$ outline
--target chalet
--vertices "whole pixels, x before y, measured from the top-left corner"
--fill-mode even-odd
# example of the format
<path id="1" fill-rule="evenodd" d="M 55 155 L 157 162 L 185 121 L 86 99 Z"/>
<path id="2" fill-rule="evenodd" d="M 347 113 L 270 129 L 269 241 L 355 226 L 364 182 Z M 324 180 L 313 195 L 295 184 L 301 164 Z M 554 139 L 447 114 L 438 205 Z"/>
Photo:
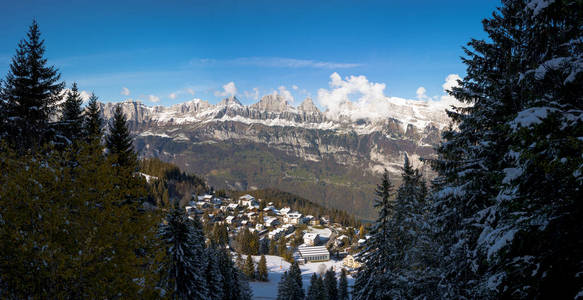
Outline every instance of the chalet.
<path id="1" fill-rule="evenodd" d="M 284 217 L 283 219 L 285 223 L 292 224 L 302 224 L 303 222 L 302 214 L 296 211 L 296 212 L 287 213 Z"/>
<path id="2" fill-rule="evenodd" d="M 342 236 L 337 237 L 335 241 L 335 245 L 338 247 L 339 247 L 345 244 L 348 240 L 348 236 L 344 235 L 340 235 Z"/>
<path id="3" fill-rule="evenodd" d="M 280 214 L 285 216 L 286 215 L 291 211 L 291 208 L 289 207 L 285 207 L 279 210 L 279 212 Z"/>
<path id="4" fill-rule="evenodd" d="M 286 224 L 281 227 L 284 231 L 285 234 L 289 234 L 293 232 L 295 229 L 295 227 L 291 224 Z"/>
<path id="5" fill-rule="evenodd" d="M 285 234 L 284 229 L 280 228 L 277 228 L 276 230 L 270 231 L 268 235 L 270 239 L 274 239 L 277 240 L 282 236 Z"/>
<path id="6" fill-rule="evenodd" d="M 239 200 L 239 204 L 243 206 L 244 207 L 255 207 L 259 205 L 255 198 L 252 196 L 248 194 L 245 195 L 240 197 Z"/>
<path id="7" fill-rule="evenodd" d="M 201 209 L 208 208 L 210 207 L 210 204 L 207 202 L 201 201 L 199 201 L 195 203 L 198 208 L 203 208 Z"/>
<path id="8" fill-rule="evenodd" d="M 274 227 L 280 224 L 279 220 L 277 218 L 273 217 L 264 217 L 264 224 L 269 227 Z"/>
<path id="9" fill-rule="evenodd" d="M 255 225 L 255 228 L 260 231 L 265 229 L 265 226 L 262 224 L 259 223 Z"/>
<path id="10" fill-rule="evenodd" d="M 316 246 L 314 247 L 302 247 L 298 248 L 299 253 L 302 258 L 307 262 L 311 262 L 326 261 L 330 260 L 330 254 L 328 250 L 327 250 L 325 246 Z"/>
<path id="11" fill-rule="evenodd" d="M 232 203 L 228 205 L 228 209 L 230 210 L 234 210 L 239 208 L 239 204 L 235 203 Z"/>
<path id="12" fill-rule="evenodd" d="M 234 222 L 235 216 L 227 216 L 225 220 L 227 224 L 233 224 Z"/>
<path id="13" fill-rule="evenodd" d="M 347 255 L 342 261 L 343 265 L 348 268 L 352 269 L 356 269 L 360 267 L 362 265 L 357 261 L 356 261 L 354 257 L 351 255 Z"/>
<path id="14" fill-rule="evenodd" d="M 305 233 L 303 237 L 304 243 L 305 244 L 309 246 L 315 246 L 320 242 L 319 235 L 320 234 L 314 233 Z"/>
<path id="15" fill-rule="evenodd" d="M 187 214 L 194 213 L 195 213 L 196 208 L 193 206 L 186 206 L 184 207 Z"/>

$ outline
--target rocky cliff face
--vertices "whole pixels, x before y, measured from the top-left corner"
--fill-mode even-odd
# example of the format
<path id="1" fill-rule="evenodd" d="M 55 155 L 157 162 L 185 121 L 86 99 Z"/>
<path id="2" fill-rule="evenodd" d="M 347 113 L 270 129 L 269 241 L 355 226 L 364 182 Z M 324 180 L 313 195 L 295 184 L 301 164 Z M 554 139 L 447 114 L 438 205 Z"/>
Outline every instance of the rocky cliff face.
<path id="1" fill-rule="evenodd" d="M 395 105 L 395 114 L 383 119 L 354 119 L 349 116 L 331 116 L 319 110 L 309 98 L 295 108 L 279 95 L 267 95 L 254 105 L 244 106 L 234 97 L 226 98 L 215 106 L 199 99 L 167 107 L 159 106 L 150 107 L 138 102 L 125 102 L 121 104 L 136 137 L 136 147 L 141 156 L 155 156 L 176 163 L 183 168 L 204 176 L 217 188 L 229 188 L 246 189 L 272 187 L 296 193 L 326 205 L 355 212 L 362 217 L 368 218 L 373 216 L 372 203 L 374 187 L 381 172 L 386 168 L 398 179 L 405 152 L 420 166 L 419 157 L 432 157 L 434 147 L 439 141 L 440 131 L 448 123 L 444 112 L 431 111 L 421 104 L 411 107 Z M 102 111 L 106 120 L 112 116 L 114 104 L 102 104 Z"/>

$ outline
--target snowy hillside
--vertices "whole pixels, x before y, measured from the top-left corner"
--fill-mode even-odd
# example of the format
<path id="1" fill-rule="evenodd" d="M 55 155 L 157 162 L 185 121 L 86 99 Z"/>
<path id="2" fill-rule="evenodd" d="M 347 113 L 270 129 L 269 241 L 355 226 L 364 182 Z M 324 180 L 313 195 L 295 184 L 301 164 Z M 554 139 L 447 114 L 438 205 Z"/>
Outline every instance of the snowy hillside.
<path id="1" fill-rule="evenodd" d="M 254 299 L 276 299 L 277 295 L 277 287 L 283 273 L 289 270 L 290 264 L 278 256 L 265 256 L 267 261 L 267 266 L 269 273 L 268 277 L 270 281 L 266 282 L 250 282 L 250 285 L 253 291 Z M 310 278 L 313 273 L 319 273 L 333 266 L 339 279 L 342 262 L 331 260 L 326 262 L 312 263 L 308 263 L 304 265 L 299 265 L 302 272 L 303 287 L 306 291 L 309 286 Z M 350 287 L 354 283 L 354 279 L 349 275 L 347 278 Z M 260 256 L 253 256 L 255 263 L 259 263 Z"/>

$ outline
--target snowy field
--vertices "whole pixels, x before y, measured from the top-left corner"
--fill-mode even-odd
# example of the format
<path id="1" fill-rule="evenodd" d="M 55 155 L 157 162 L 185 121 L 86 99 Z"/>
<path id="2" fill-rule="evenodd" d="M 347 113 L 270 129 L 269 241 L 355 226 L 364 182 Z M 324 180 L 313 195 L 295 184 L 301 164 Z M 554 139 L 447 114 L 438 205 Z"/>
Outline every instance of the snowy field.
<path id="1" fill-rule="evenodd" d="M 266 255 L 267 267 L 269 272 L 268 276 L 269 280 L 268 282 L 250 282 L 251 289 L 253 290 L 254 299 L 276 299 L 277 293 L 277 287 L 283 273 L 289 270 L 290 264 L 278 256 L 270 256 Z M 337 280 L 339 280 L 343 262 L 331 260 L 326 262 L 308 263 L 304 265 L 300 265 L 303 281 L 303 287 L 306 292 L 310 282 L 310 278 L 313 273 L 319 273 L 333 267 L 337 274 Z M 350 275 L 347 277 L 349 286 L 353 284 L 354 280 Z M 258 263 L 260 256 L 253 256 L 255 263 Z"/>

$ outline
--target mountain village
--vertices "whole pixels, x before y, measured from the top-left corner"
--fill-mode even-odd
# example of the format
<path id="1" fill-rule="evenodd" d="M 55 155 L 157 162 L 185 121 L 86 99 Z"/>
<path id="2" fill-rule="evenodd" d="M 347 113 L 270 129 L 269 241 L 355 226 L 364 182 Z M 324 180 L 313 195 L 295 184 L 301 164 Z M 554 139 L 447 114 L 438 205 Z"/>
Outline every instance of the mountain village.
<path id="1" fill-rule="evenodd" d="M 358 229 L 344 226 L 338 223 L 334 223 L 328 215 L 322 216 L 305 215 L 298 211 L 294 211 L 289 207 L 275 207 L 272 202 L 267 202 L 261 199 L 256 199 L 253 195 L 246 194 L 235 199 L 206 194 L 201 196 L 193 195 L 192 201 L 184 208 L 186 213 L 191 219 L 199 217 L 204 225 L 215 224 L 226 225 L 229 237 L 229 243 L 234 240 L 239 233 L 244 230 L 257 234 L 260 244 L 285 238 L 287 249 L 293 253 L 293 260 L 301 264 L 306 264 L 333 261 L 342 261 L 342 266 L 350 273 L 354 272 L 359 266 L 351 254 L 356 252 L 369 236 L 358 234 Z M 300 245 L 292 245 L 291 240 L 302 236 Z M 348 235 L 343 234 L 350 230 L 355 231 L 352 240 Z"/>

